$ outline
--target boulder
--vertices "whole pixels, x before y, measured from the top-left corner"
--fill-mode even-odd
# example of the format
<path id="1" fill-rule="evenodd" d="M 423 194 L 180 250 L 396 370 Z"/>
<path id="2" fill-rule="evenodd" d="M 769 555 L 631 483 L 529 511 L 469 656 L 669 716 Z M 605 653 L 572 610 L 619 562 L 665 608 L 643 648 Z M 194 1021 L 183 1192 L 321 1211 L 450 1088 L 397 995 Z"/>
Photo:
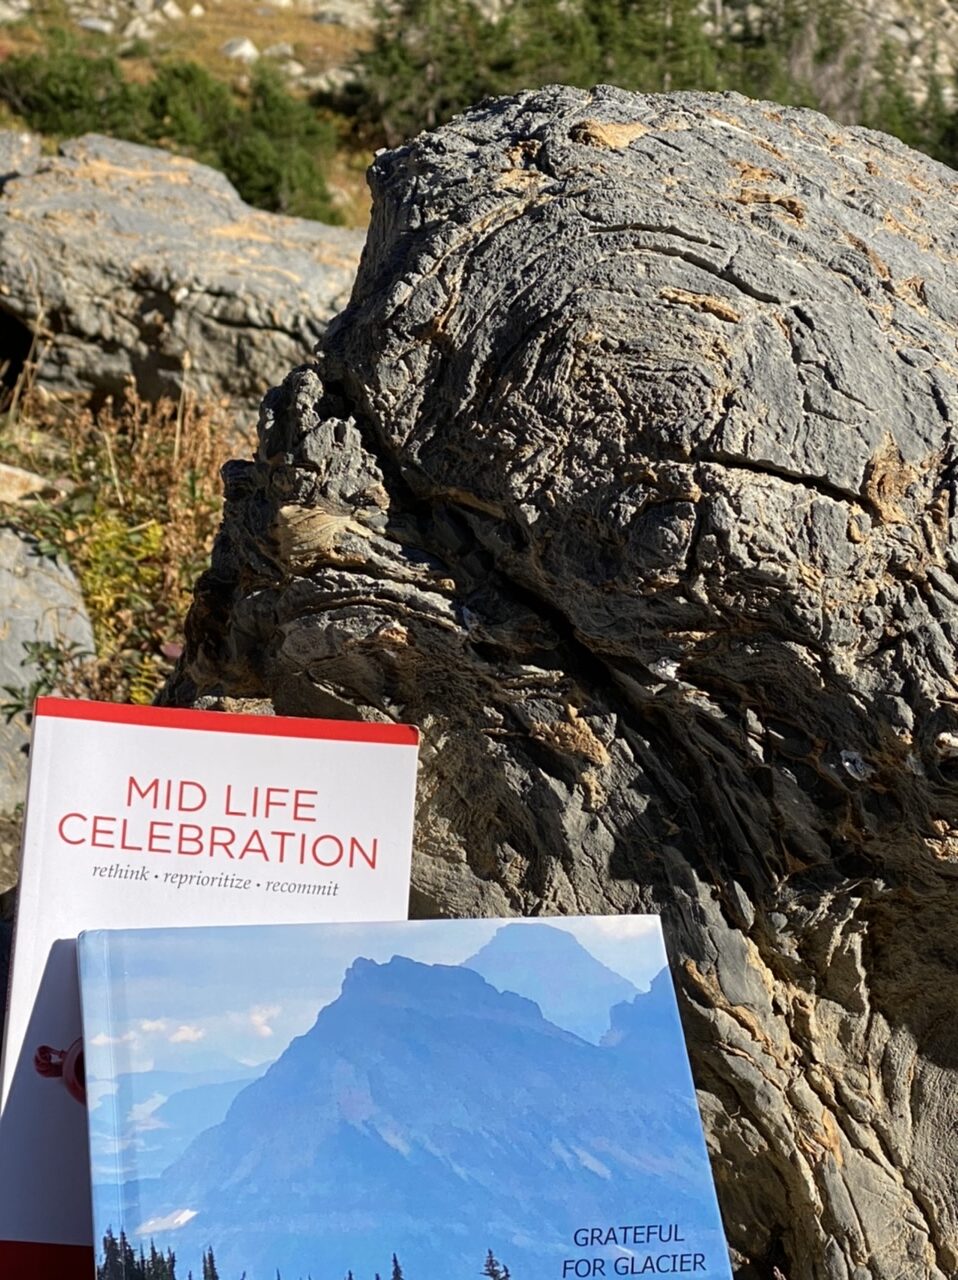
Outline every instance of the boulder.
<path id="1" fill-rule="evenodd" d="M 215 706 L 223 695 L 270 700 L 278 713 L 414 720 L 424 733 L 412 904 L 416 915 L 662 912 L 736 1273 L 754 1280 L 947 1280 L 958 1272 L 958 1115 L 958 437 L 958 175 L 885 136 L 734 95 L 645 96 L 554 87 L 488 103 L 374 161 L 372 224 L 351 304 L 327 329 L 316 362 L 297 369 L 263 401 L 257 460 L 228 467 L 224 525 L 189 619 L 187 648 L 166 700 Z"/>
<path id="2" fill-rule="evenodd" d="M 3 624 L 0 633 L 0 702 L 12 704 L 21 697 L 30 702 L 29 692 L 40 673 L 35 654 L 31 658 L 30 645 L 46 644 L 79 654 L 94 652 L 94 638 L 78 584 L 67 566 L 39 553 L 35 540 L 10 527 L 0 527 L 0 598 L 3 602 Z M 16 881 L 14 824 L 11 820 L 25 799 L 29 732 L 25 712 L 17 712 L 9 720 L 0 716 L 0 894 Z"/>
<path id="3" fill-rule="evenodd" d="M 40 160 L 33 171 L 6 182 L 0 195 L 0 328 L 14 323 L 44 332 L 39 382 L 53 392 L 117 393 L 132 376 L 145 396 L 179 395 L 186 361 L 190 388 L 203 396 L 231 395 L 235 401 L 252 403 L 293 364 L 308 358 L 327 321 L 347 301 L 363 240 L 362 233 L 259 211 L 245 205 L 224 175 L 189 159 L 90 134 L 61 146 L 59 156 Z"/>
<path id="4" fill-rule="evenodd" d="M 113 35 L 115 24 L 112 19 L 93 15 L 83 16 L 76 20 L 76 24 L 80 29 L 100 35 Z"/>

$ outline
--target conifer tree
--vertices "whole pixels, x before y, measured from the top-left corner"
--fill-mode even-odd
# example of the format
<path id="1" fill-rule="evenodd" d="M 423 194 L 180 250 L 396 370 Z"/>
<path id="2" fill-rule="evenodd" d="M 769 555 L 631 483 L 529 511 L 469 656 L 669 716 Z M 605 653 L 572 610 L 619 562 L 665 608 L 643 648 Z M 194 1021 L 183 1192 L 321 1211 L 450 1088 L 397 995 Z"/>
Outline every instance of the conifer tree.
<path id="1" fill-rule="evenodd" d="M 399 1262 L 396 1253 L 393 1253 L 392 1258 L 392 1265 L 391 1280 L 404 1280 L 403 1273 Z"/>
<path id="2" fill-rule="evenodd" d="M 112 1228 L 108 1228 L 103 1240 L 103 1262 L 97 1266 L 97 1280 L 124 1280 L 123 1269 L 123 1263 L 120 1244 L 113 1234 Z"/>
<path id="3" fill-rule="evenodd" d="M 486 1259 L 483 1267 L 482 1274 L 490 1280 L 510 1280 L 510 1272 L 507 1266 L 500 1264 L 490 1248 L 487 1252 Z"/>

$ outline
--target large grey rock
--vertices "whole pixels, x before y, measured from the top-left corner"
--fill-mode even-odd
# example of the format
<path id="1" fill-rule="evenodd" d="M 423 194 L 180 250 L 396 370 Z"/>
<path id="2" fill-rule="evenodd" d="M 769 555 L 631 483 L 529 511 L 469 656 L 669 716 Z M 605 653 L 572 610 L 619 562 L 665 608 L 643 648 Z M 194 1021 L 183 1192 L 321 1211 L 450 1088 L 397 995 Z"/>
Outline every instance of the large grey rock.
<path id="1" fill-rule="evenodd" d="M 411 719 L 425 730 L 412 906 L 420 914 L 662 911 L 729 1237 L 741 1275 L 769 1280 L 947 1280 L 958 1274 L 958 702 L 958 393 L 958 175 L 886 137 L 733 95 L 644 96 L 553 88 L 486 105 L 374 162 L 372 227 L 351 304 L 326 333 L 317 363 L 294 371 L 263 403 L 258 460 L 230 465 L 224 526 L 188 625 L 188 649 L 168 699 L 269 698 L 278 712 Z"/>
<path id="2" fill-rule="evenodd" d="M 0 623 L 0 702 L 13 703 L 19 692 L 30 688 L 38 673 L 37 663 L 31 660 L 27 646 L 37 643 L 56 645 L 66 652 L 93 653 L 94 645 L 93 633 L 76 580 L 68 567 L 39 553 L 35 541 L 11 527 L 0 527 L 0 599 L 3 608 Z M 8 721 L 0 716 L 0 893 L 15 881 L 13 839 L 6 839 L 3 823 L 25 800 L 29 730 L 24 714 L 18 713 Z"/>
<path id="3" fill-rule="evenodd" d="M 31 329 L 39 323 L 50 338 L 40 369 L 40 384 L 54 391 L 116 393 L 132 375 L 145 395 L 178 394 L 185 355 L 190 362 L 189 386 L 200 394 L 253 401 L 292 364 L 307 358 L 330 317 L 347 299 L 362 244 L 362 233 L 257 211 L 244 204 L 224 175 L 197 163 L 156 150 L 92 135 L 63 144 L 60 156 L 41 162 L 34 174 L 7 182 L 0 197 L 0 310 Z"/>

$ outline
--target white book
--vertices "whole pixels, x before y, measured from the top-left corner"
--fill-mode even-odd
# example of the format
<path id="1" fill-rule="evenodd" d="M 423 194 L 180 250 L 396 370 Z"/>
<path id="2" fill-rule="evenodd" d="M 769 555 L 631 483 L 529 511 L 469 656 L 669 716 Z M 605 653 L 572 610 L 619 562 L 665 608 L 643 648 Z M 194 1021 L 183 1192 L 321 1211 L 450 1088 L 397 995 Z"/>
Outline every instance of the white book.
<path id="1" fill-rule="evenodd" d="M 85 929 L 400 920 L 407 917 L 418 737 L 412 726 L 237 715 L 41 698 L 36 704 L 19 895 L 0 1078 L 0 1275 L 5 1280 L 87 1280 L 94 1274 L 81 1026 L 76 971 L 76 936 Z"/>

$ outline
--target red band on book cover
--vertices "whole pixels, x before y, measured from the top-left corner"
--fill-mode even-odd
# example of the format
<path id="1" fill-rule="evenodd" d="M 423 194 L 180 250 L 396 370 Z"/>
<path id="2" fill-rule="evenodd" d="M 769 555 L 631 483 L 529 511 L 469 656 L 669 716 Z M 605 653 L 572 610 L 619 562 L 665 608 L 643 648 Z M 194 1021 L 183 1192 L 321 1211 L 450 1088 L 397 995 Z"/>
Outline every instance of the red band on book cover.
<path id="1" fill-rule="evenodd" d="M 4 1280 L 89 1280 L 95 1273 L 94 1253 L 92 1247 L 30 1242 L 0 1241 L 0 1274 Z"/>
<path id="2" fill-rule="evenodd" d="M 36 701 L 34 715 L 139 726 L 248 734 L 274 737 L 305 738 L 414 747 L 419 743 L 416 727 L 400 724 L 226 713 L 213 711 L 94 702 L 40 696 Z"/>

